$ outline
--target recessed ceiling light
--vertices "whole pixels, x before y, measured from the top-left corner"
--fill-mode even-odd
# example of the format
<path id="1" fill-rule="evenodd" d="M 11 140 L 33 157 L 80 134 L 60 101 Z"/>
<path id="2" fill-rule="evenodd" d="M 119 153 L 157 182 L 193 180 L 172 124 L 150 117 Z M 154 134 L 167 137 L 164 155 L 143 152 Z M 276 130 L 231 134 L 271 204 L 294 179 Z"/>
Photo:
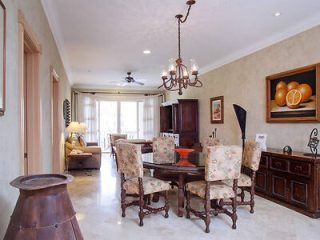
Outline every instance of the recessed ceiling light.
<path id="1" fill-rule="evenodd" d="M 276 12 L 273 14 L 275 17 L 278 17 L 282 14 L 280 12 Z"/>
<path id="2" fill-rule="evenodd" d="M 146 49 L 142 52 L 147 55 L 151 53 L 151 51 L 147 49 Z"/>

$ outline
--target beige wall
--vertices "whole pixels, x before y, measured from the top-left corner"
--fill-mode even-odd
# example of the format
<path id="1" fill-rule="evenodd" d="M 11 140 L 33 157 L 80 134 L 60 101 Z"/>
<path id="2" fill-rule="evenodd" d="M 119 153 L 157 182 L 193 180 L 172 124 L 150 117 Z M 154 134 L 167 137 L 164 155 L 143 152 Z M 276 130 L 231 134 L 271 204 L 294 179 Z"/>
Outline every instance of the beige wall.
<path id="1" fill-rule="evenodd" d="M 41 4 L 39 0 L 3 0 L 7 10 L 7 84 L 6 90 L 7 92 L 7 109 L 4 116 L 0 118 L 0 221 L 0 239 L 2 239 L 18 195 L 18 190 L 10 186 L 9 182 L 21 174 L 22 167 L 20 166 L 19 125 L 18 119 L 19 113 L 19 93 L 18 70 L 18 9 L 22 10 L 26 20 L 34 32 L 42 46 L 42 53 L 40 59 L 41 104 L 41 140 L 42 158 L 43 173 L 48 173 L 52 171 L 51 152 L 51 105 L 50 64 L 55 68 L 60 77 L 60 101 L 59 106 L 62 106 L 63 99 L 67 98 L 70 99 L 70 85 L 67 79 L 60 57 Z M 61 131 L 61 145 L 63 144 L 64 132 L 62 113 L 60 119 Z M 63 152 L 62 151 L 60 160 L 63 164 Z"/>
<path id="2" fill-rule="evenodd" d="M 200 140 L 204 137 L 209 136 L 213 129 L 217 127 L 217 134 L 219 138 L 223 138 L 226 143 L 237 144 L 241 143 L 240 129 L 234 112 L 232 104 L 235 103 L 244 107 L 247 111 L 247 134 L 248 138 L 254 138 L 256 133 L 268 133 L 267 147 L 281 148 L 286 145 L 290 145 L 295 151 L 309 151 L 306 145 L 311 131 L 315 127 L 320 127 L 318 123 L 307 123 L 285 124 L 266 123 L 266 90 L 265 77 L 272 74 L 311 64 L 320 62 L 320 53 L 319 49 L 320 35 L 320 25 L 307 31 L 245 57 L 204 74 L 200 78 L 203 82 L 203 88 L 190 88 L 185 91 L 182 96 L 178 96 L 175 92 L 166 92 L 167 101 L 178 98 L 194 98 L 199 99 L 200 127 Z M 209 98 L 223 95 L 225 100 L 225 120 L 224 124 L 211 124 L 209 113 L 210 109 Z"/>

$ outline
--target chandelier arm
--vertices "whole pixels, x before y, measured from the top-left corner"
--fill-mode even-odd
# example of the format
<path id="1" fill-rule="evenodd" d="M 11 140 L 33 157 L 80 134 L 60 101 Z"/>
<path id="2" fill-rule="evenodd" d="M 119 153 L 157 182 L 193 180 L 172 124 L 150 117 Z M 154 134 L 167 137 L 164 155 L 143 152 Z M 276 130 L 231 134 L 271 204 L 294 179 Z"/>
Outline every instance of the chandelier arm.
<path id="1" fill-rule="evenodd" d="M 190 5 L 188 4 L 189 5 L 186 16 L 185 17 L 183 20 L 179 19 L 179 22 L 183 23 L 186 22 L 187 19 L 190 13 L 190 12 L 192 5 L 191 3 Z"/>

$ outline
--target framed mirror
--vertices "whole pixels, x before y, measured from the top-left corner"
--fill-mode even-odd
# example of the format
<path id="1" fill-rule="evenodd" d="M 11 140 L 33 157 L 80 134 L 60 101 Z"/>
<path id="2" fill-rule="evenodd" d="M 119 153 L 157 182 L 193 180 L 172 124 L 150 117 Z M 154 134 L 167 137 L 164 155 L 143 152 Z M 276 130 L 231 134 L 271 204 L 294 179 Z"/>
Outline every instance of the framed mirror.
<path id="1" fill-rule="evenodd" d="M 6 105 L 6 98 L 5 100 L 6 92 L 6 10 L 5 6 L 1 0 L 0 1 L 0 116 L 3 116 L 5 111 Z"/>

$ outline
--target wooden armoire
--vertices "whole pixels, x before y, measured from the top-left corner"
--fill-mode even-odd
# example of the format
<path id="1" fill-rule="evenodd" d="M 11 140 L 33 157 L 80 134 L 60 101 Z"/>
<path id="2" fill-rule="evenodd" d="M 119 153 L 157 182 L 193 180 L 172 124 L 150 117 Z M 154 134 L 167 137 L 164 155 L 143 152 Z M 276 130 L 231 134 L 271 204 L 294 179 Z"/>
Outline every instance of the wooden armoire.
<path id="1" fill-rule="evenodd" d="M 160 108 L 160 131 L 163 136 L 172 136 L 177 138 L 177 142 L 179 146 L 191 148 L 194 144 L 199 142 L 199 131 L 198 108 L 198 99 L 179 99 L 170 103 L 166 102 Z"/>

